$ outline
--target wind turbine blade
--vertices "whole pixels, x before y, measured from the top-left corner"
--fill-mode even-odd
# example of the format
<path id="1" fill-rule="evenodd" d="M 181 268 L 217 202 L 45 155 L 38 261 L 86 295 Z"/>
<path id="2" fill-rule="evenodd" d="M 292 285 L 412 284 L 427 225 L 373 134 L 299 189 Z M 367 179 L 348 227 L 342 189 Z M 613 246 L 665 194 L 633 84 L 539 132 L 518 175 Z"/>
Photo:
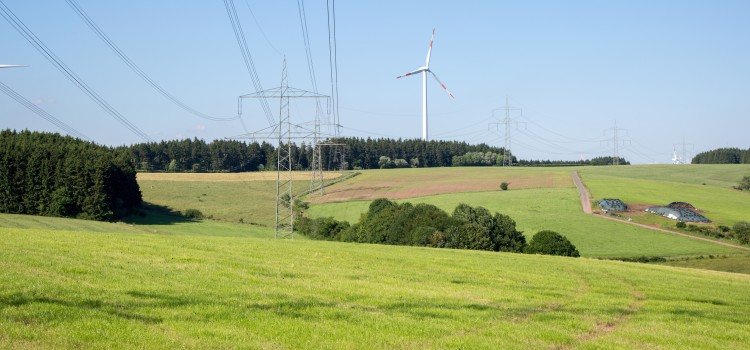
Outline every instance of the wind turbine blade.
<path id="1" fill-rule="evenodd" d="M 24 65 L 14 65 L 4 64 L 0 64 L 0 68 L 5 68 L 22 67 L 27 67 Z"/>
<path id="2" fill-rule="evenodd" d="M 428 68 L 429 68 L 429 64 L 430 60 L 432 47 L 435 33 L 435 29 L 433 28 L 432 36 L 430 40 L 427 56 L 426 61 L 426 63 L 425 67 Z"/>
<path id="3" fill-rule="evenodd" d="M 396 77 L 397 79 L 408 76 L 423 72 L 426 69 L 422 68 L 420 68 L 414 71 L 410 72 L 409 72 L 403 75 Z"/>
<path id="4" fill-rule="evenodd" d="M 436 74 L 429 70 L 426 70 L 431 73 L 434 78 L 440 85 L 449 95 L 452 99 L 456 99 L 455 98 L 453 95 L 440 80 L 437 76 Z"/>

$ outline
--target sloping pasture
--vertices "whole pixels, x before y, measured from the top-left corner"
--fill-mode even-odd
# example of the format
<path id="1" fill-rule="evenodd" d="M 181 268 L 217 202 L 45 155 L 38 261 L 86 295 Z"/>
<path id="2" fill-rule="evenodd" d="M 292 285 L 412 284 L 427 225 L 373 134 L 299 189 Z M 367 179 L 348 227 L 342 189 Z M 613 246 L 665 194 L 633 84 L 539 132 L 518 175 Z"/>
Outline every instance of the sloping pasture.
<path id="1" fill-rule="evenodd" d="M 484 349 L 573 348 L 744 348 L 750 341 L 750 277 L 740 275 L 597 260 L 485 252 L 242 237 L 99 232 L 0 228 L 0 285 L 0 348 L 301 348 L 364 349 L 461 348 Z"/>
<path id="2" fill-rule="evenodd" d="M 494 212 L 498 212 L 508 215 L 517 222 L 517 226 L 530 239 L 533 234 L 541 230 L 553 230 L 564 235 L 574 243 L 583 256 L 609 257 L 658 256 L 673 256 L 730 253 L 739 253 L 737 249 L 716 245 L 711 243 L 698 241 L 621 223 L 585 214 L 581 211 L 576 188 L 545 188 L 513 191 L 504 191 L 469 193 L 457 193 L 398 200 L 402 202 L 423 203 L 433 204 L 450 213 L 459 203 L 465 203 L 475 206 L 482 206 Z M 313 204 L 309 212 L 312 217 L 324 217 L 331 216 L 341 220 L 356 222 L 361 214 L 367 211 L 370 201 Z"/>
<path id="3" fill-rule="evenodd" d="M 744 165 L 686 165 L 652 166 L 623 166 L 621 171 L 614 171 L 610 167 L 592 168 L 583 168 L 580 172 L 580 176 L 594 198 L 618 198 L 627 203 L 635 203 L 653 205 L 664 205 L 675 201 L 688 202 L 702 211 L 701 214 L 718 224 L 730 226 L 739 221 L 750 221 L 750 193 L 738 191 L 733 189 L 744 176 L 750 175 L 750 166 Z"/>

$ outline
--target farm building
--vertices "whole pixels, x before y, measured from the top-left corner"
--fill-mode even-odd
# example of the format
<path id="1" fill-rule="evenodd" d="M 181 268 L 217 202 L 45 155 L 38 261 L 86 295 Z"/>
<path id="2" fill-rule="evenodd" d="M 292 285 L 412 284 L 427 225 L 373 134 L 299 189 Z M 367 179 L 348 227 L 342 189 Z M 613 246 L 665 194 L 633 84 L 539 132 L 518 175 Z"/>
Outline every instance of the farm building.
<path id="1" fill-rule="evenodd" d="M 622 212 L 627 211 L 628 208 L 626 204 L 619 199 L 608 199 L 606 198 L 599 201 L 598 203 L 603 210 L 607 211 L 611 211 Z"/>
<path id="2" fill-rule="evenodd" d="M 704 216 L 684 207 L 676 206 L 672 207 L 666 206 L 668 207 L 649 207 L 644 211 L 663 216 L 673 220 L 684 222 L 709 222 L 711 221 Z"/>

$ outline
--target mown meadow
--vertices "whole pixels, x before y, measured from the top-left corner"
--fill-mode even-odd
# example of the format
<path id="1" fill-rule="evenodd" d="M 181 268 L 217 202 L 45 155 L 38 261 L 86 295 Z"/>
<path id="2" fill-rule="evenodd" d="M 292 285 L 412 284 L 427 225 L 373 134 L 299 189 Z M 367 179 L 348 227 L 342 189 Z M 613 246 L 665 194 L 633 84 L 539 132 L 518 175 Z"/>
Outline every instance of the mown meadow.
<path id="1" fill-rule="evenodd" d="M 449 212 L 461 202 L 483 207 L 511 216 L 517 223 L 518 228 L 529 236 L 541 230 L 554 230 L 569 238 L 584 256 L 609 257 L 657 256 L 667 257 L 742 253 L 736 249 L 683 238 L 582 213 L 577 191 L 570 179 L 570 171 L 579 171 L 594 198 L 621 198 L 626 201 L 633 200 L 634 194 L 643 193 L 666 200 L 663 204 L 678 200 L 687 201 L 701 196 L 715 198 L 696 202 L 711 213 L 721 211 L 727 213 L 718 217 L 729 217 L 723 222 L 749 220 L 750 204 L 745 193 L 730 189 L 742 176 L 743 171 L 750 171 L 750 167 L 731 169 L 724 166 L 687 166 L 692 173 L 687 174 L 684 167 L 654 166 L 655 171 L 651 171 L 651 166 L 624 166 L 616 167 L 526 168 L 472 168 L 477 177 L 485 181 L 488 176 L 494 177 L 498 186 L 501 181 L 511 182 L 510 190 L 502 191 L 497 188 L 483 191 L 461 192 L 452 187 L 453 193 L 413 197 L 399 200 L 412 202 L 433 204 Z M 320 199 L 314 199 L 308 214 L 314 217 L 331 217 L 356 223 L 361 214 L 367 210 L 370 200 L 326 202 L 327 195 Z M 434 177 L 433 171 L 447 183 L 451 182 L 449 169 L 419 169 L 428 175 L 406 174 L 399 180 L 402 187 L 416 188 L 425 182 L 424 177 Z M 329 188 L 329 193 L 345 192 L 358 188 L 379 188 L 380 178 L 363 175 Z M 454 181 L 474 182 L 474 178 L 464 169 L 455 174 Z M 541 187 L 516 189 L 513 183 L 548 184 Z M 645 218 L 661 223 L 667 220 L 657 216 Z M 658 176 L 661 182 L 649 183 L 649 176 Z M 553 178 L 558 180 L 545 182 L 534 177 Z M 700 193 L 694 193 L 690 186 L 699 186 Z M 415 193 L 422 193 L 417 189 L 411 189 Z M 723 193 L 717 196 L 708 193 Z"/>
<path id="2" fill-rule="evenodd" d="M 382 191 L 385 181 L 421 194 L 420 176 L 439 177 L 449 191 L 398 200 L 430 203 L 449 211 L 462 202 L 510 215 L 528 235 L 542 229 L 554 229 L 570 238 L 585 257 L 571 258 L 506 253 L 313 241 L 297 235 L 294 240 L 273 239 L 272 218 L 265 210 L 274 208 L 274 181 L 207 181 L 142 180 L 141 186 L 147 206 L 139 214 L 118 223 L 0 214 L 0 348 L 251 348 L 255 349 L 310 348 L 362 349 L 467 348 L 478 349 L 593 348 L 744 348 L 750 341 L 750 275 L 694 269 L 705 268 L 748 273 L 748 257 L 734 249 L 654 231 L 582 213 L 575 186 L 569 180 L 570 170 L 578 170 L 595 198 L 605 194 L 607 177 L 621 188 L 619 197 L 632 198 L 649 179 L 641 175 L 651 168 L 612 167 L 523 169 L 473 168 L 456 170 L 457 179 L 446 178 L 453 169 L 402 169 L 368 172 L 326 189 L 335 194 L 345 186 L 363 196 L 368 187 Z M 652 173 L 675 176 L 665 183 L 727 190 L 744 170 L 707 167 L 691 175 L 658 166 Z M 370 200 L 325 203 L 325 197 L 310 197 L 309 215 L 330 216 L 355 221 Z M 591 259 L 586 257 L 635 257 L 644 255 L 674 257 L 673 263 L 690 268 Z M 473 173 L 481 173 L 479 182 L 488 188 L 462 192 L 461 184 Z M 192 220 L 172 213 L 197 208 L 212 220 Z M 725 220 L 746 220 L 742 214 L 730 211 Z M 509 192 L 497 189 L 501 180 L 512 183 Z M 294 187 L 305 190 L 309 184 L 301 179 Z M 707 202 L 705 210 L 722 210 Z M 737 192 L 726 197 L 748 194 Z M 496 177 L 498 185 L 489 187 Z"/>
<path id="3" fill-rule="evenodd" d="M 295 240 L 278 240 L 256 236 L 232 237 L 182 232 L 178 234 L 135 232 L 120 224 L 112 224 L 111 232 L 3 227 L 0 232 L 3 248 L 0 257 L 0 348 L 14 348 L 372 348 L 741 348 L 750 342 L 750 276 L 620 262 L 515 254 Z"/>

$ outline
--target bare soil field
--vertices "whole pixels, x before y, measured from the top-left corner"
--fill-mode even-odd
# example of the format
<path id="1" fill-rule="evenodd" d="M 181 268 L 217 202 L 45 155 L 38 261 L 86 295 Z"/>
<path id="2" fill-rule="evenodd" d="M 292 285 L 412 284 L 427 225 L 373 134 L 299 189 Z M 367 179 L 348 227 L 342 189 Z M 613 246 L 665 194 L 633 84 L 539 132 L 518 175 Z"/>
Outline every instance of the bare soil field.
<path id="1" fill-rule="evenodd" d="M 517 169 L 490 167 L 486 168 L 446 168 L 369 170 L 354 178 L 332 186 L 326 189 L 326 195 L 319 197 L 309 197 L 308 201 L 315 203 L 337 202 L 355 200 L 370 200 L 378 198 L 402 199 L 449 193 L 499 191 L 500 182 L 510 182 L 510 190 L 537 188 L 572 187 L 573 183 L 566 171 L 557 170 L 520 168 Z"/>
<path id="2" fill-rule="evenodd" d="M 230 182 L 253 181 L 275 181 L 277 178 L 277 173 L 272 170 L 267 172 L 222 173 L 138 173 L 136 178 L 140 181 L 182 181 L 205 182 Z M 302 172 L 296 171 L 292 173 L 293 180 L 309 180 L 311 177 L 311 172 Z M 342 174 L 338 172 L 324 172 L 324 179 L 333 179 L 338 177 Z"/>

